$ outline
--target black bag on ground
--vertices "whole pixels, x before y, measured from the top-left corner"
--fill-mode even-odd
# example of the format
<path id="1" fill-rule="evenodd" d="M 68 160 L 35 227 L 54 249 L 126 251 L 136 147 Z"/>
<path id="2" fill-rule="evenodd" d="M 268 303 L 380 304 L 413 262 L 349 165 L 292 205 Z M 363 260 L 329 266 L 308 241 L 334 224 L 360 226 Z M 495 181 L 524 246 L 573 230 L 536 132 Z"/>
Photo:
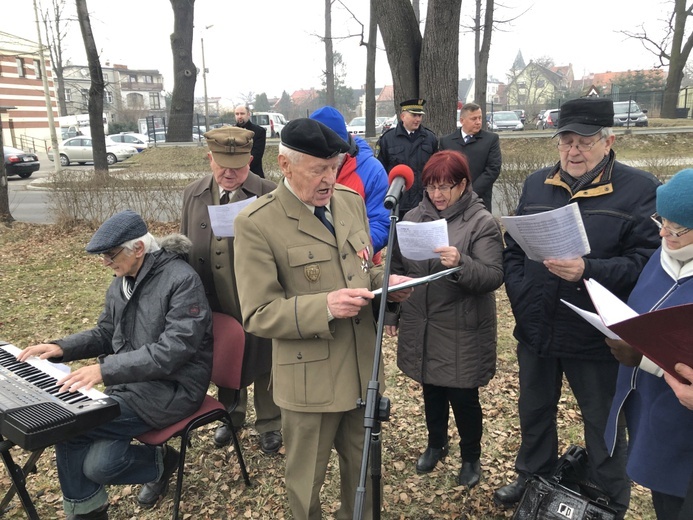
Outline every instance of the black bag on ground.
<path id="1" fill-rule="evenodd" d="M 528 480 L 525 492 L 512 518 L 517 520 L 615 520 L 617 516 L 615 511 L 608 506 L 608 497 L 594 484 L 587 479 L 587 451 L 583 448 L 573 445 L 558 460 L 554 473 L 549 479 L 536 475 Z"/>

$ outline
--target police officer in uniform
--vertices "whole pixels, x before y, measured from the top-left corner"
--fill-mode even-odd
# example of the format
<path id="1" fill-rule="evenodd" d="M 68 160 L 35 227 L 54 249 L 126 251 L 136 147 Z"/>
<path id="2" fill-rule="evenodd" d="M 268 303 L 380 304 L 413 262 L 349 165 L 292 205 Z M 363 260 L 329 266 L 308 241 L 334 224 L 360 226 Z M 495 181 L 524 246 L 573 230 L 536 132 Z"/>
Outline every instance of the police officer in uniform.
<path id="1" fill-rule="evenodd" d="M 421 181 L 421 176 L 424 165 L 438 148 L 438 141 L 434 133 L 422 125 L 425 101 L 424 99 L 411 99 L 400 103 L 401 110 L 400 119 L 396 127 L 390 129 L 381 136 L 376 146 L 375 155 L 389 173 L 394 166 L 404 164 L 412 168 L 415 178 L 413 186 L 403 194 L 400 200 L 399 211 L 400 220 L 408 210 L 416 208 L 423 198 L 423 187 Z"/>

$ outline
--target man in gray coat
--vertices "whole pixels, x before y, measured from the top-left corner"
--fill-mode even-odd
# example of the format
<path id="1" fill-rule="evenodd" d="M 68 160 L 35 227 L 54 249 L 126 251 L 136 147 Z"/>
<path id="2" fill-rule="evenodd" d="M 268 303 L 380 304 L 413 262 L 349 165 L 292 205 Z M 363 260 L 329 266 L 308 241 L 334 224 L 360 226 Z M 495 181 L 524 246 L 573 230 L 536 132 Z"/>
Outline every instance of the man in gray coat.
<path id="1" fill-rule="evenodd" d="M 202 404 L 210 381 L 212 362 L 212 315 L 199 277 L 184 259 L 189 249 L 189 240 L 179 235 L 164 238 L 159 245 L 148 232 L 146 224 L 136 212 L 126 210 L 108 219 L 93 236 L 86 249 L 89 253 L 101 255 L 105 266 L 114 270 L 115 277 L 106 294 L 105 307 L 95 328 L 52 342 L 28 347 L 17 356 L 21 362 L 34 355 L 55 362 L 97 358 L 97 362 L 83 366 L 61 379 L 62 391 L 87 390 L 100 382 L 106 386 L 105 392 L 119 404 L 122 415 L 104 425 L 55 446 L 58 474 L 63 495 L 63 504 L 68 520 L 108 520 L 108 500 L 105 484 L 145 483 L 137 499 L 144 508 L 154 506 L 167 491 L 168 481 L 178 464 L 179 452 L 167 446 L 159 447 L 131 443 L 133 438 L 153 429 L 162 429 L 194 413 Z"/>
<path id="2" fill-rule="evenodd" d="M 212 310 L 230 315 L 242 322 L 234 270 L 234 236 L 217 236 L 213 231 L 208 207 L 256 198 L 274 190 L 276 186 L 273 182 L 261 178 L 249 169 L 252 159 L 251 150 L 255 149 L 253 132 L 242 128 L 228 126 L 209 131 L 205 135 L 209 149 L 208 155 L 212 173 L 188 185 L 184 191 L 181 224 L 181 232 L 192 240 L 192 249 L 188 261 L 201 277 Z M 242 374 L 242 386 L 254 384 L 254 401 L 256 416 L 255 427 L 260 436 L 260 448 L 265 453 L 276 453 L 282 445 L 280 408 L 274 403 L 270 382 L 272 349 L 271 340 L 247 333 Z M 247 401 L 247 391 L 243 387 L 239 404 L 232 414 L 232 427 L 240 428 L 245 420 Z M 225 446 L 230 442 L 231 432 L 228 425 L 221 425 L 215 433 L 214 441 L 217 446 Z M 219 388 L 218 398 L 227 407 L 231 405 L 234 395 L 234 390 Z"/>

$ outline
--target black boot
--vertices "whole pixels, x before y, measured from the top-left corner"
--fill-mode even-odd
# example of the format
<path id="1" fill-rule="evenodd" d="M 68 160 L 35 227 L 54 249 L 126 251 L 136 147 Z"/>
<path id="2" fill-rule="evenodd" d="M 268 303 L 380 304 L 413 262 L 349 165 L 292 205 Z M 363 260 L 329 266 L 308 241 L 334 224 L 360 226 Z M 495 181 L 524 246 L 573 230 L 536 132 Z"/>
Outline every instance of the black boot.
<path id="1" fill-rule="evenodd" d="M 108 503 L 104 504 L 104 505 L 97 509 L 85 514 L 69 514 L 66 516 L 66 520 L 108 520 L 108 515 L 107 511 L 109 507 Z"/>
<path id="2" fill-rule="evenodd" d="M 522 476 L 518 476 L 516 480 L 507 485 L 500 488 L 494 493 L 494 502 L 497 506 L 505 508 L 510 508 L 519 502 L 523 495 L 526 488 L 526 478 Z"/>
<path id="3" fill-rule="evenodd" d="M 178 451 L 164 444 L 163 461 L 164 468 L 161 477 L 156 480 L 143 485 L 137 499 L 140 505 L 145 508 L 150 508 L 156 505 L 159 499 L 167 493 L 170 478 L 178 467 L 179 459 L 179 455 Z"/>
<path id="4" fill-rule="evenodd" d="M 477 485 L 480 479 L 481 471 L 480 461 L 478 460 L 474 462 L 463 462 L 458 478 L 458 484 L 461 486 L 466 486 L 470 489 Z"/>
<path id="5" fill-rule="evenodd" d="M 441 448 L 433 448 L 428 446 L 424 453 L 419 458 L 416 465 L 416 469 L 418 473 L 427 473 L 432 471 L 435 467 L 438 461 L 442 460 L 447 456 L 449 449 L 448 442 Z"/>

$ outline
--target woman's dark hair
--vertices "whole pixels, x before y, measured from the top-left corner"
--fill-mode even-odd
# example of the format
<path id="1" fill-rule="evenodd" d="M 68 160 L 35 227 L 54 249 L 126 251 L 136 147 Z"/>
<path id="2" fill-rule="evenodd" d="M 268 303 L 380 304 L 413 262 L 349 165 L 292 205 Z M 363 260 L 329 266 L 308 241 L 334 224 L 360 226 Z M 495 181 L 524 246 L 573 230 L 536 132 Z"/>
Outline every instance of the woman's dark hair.
<path id="1" fill-rule="evenodd" d="M 452 184 L 460 184 L 465 178 L 467 181 L 465 192 L 471 190 L 472 181 L 467 158 L 459 152 L 450 150 L 444 150 L 436 153 L 428 160 L 424 167 L 422 175 L 422 184 L 425 186 L 435 183 L 442 183 L 449 182 Z"/>

